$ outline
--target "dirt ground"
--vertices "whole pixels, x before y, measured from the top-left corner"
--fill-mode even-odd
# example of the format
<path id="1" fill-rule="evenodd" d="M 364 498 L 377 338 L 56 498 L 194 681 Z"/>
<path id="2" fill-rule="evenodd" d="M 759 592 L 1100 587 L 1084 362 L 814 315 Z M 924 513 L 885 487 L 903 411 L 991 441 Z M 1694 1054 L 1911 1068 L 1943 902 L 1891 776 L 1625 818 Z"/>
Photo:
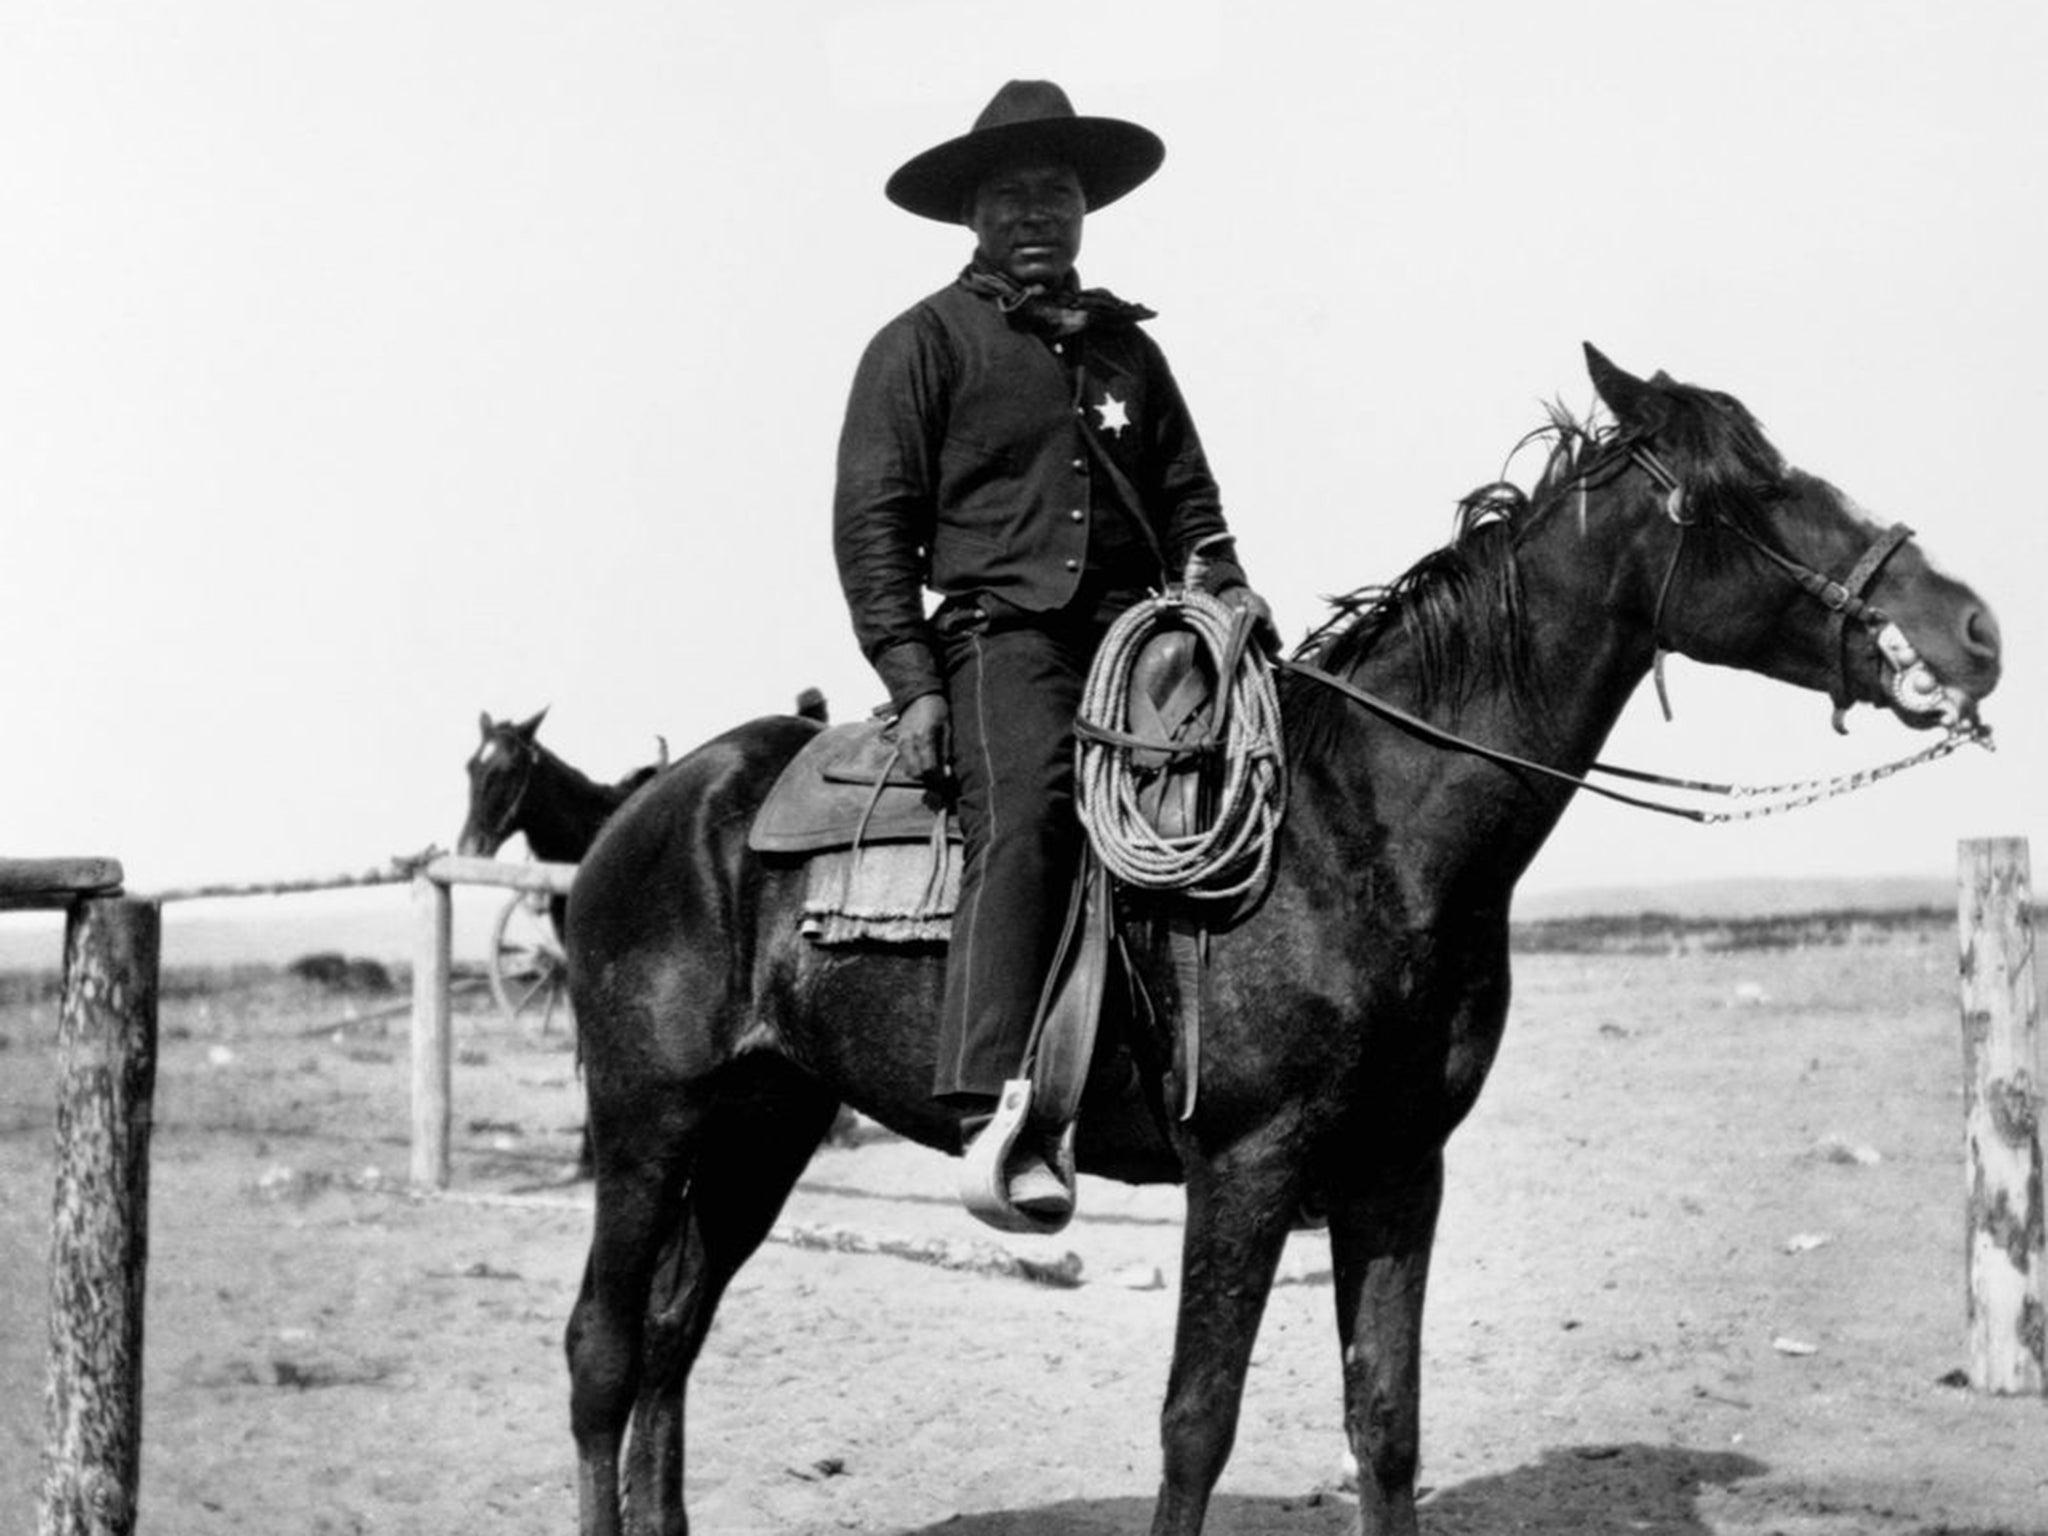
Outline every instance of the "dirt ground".
<path id="1" fill-rule="evenodd" d="M 1953 936 L 1936 929 L 1887 941 L 1774 953 L 1522 957 L 1509 1040 L 1479 1110 L 1454 1143 L 1426 1335 L 1424 1529 L 1436 1536 L 1642 1532 L 1660 1536 L 2048 1533 L 2048 1401 L 1984 1397 L 1953 1383 L 1963 1360 L 1961 1081 Z M 436 1199 L 408 1194 L 406 1023 L 338 1024 L 362 1004 L 276 981 L 165 1001 L 154 1151 L 141 1528 L 151 1536 L 238 1532 L 564 1534 L 575 1524 L 561 1334 L 588 1238 L 589 1188 L 565 1182 L 581 1107 L 568 1044 L 472 1011 L 459 1017 L 454 1191 Z M 1054 1240 L 1000 1239 L 955 1209 L 946 1159 L 881 1137 L 820 1153 L 772 1241 L 737 1281 L 692 1386 L 689 1484 L 695 1529 L 707 1536 L 855 1531 L 1030 1536 L 1146 1530 L 1175 1297 L 1179 1194 L 1084 1182 L 1081 1218 Z M 1353 1519 L 1342 1484 L 1338 1373 L 1324 1244 L 1297 1233 L 1273 1296 L 1211 1530 L 1333 1536 Z M 37 1002 L 0 1012 L 0 1530 L 32 1530 L 41 1431 L 55 1004 Z M 942 1238 L 949 1253 L 1079 1258 L 1081 1284 L 1067 1288 L 800 1242 L 806 1234 L 898 1248 Z"/>

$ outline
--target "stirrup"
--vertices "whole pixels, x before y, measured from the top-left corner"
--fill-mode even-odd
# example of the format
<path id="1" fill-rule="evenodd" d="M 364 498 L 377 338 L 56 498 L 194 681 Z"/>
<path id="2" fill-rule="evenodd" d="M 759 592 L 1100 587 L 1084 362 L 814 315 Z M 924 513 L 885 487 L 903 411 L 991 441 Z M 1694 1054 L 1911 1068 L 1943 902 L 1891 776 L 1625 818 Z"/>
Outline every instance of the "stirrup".
<path id="1" fill-rule="evenodd" d="M 1039 1216 L 1019 1209 L 1009 1200 L 1007 1166 L 1015 1142 L 1030 1123 L 1034 1085 L 1029 1078 L 1007 1080 L 988 1126 L 965 1148 L 958 1187 L 961 1200 L 971 1214 L 998 1230 L 1047 1236 L 1063 1229 L 1072 1218 L 1072 1210 L 1053 1216 Z M 1076 1191 L 1072 1124 L 1063 1127 L 1050 1165 L 1071 1198 Z"/>

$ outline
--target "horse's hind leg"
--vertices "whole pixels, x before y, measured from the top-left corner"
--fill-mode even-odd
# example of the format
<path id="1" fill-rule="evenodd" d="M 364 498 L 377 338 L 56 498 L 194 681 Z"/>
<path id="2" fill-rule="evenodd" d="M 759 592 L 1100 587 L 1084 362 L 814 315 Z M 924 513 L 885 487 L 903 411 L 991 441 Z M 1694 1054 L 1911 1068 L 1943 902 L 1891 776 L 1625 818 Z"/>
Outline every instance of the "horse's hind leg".
<path id="1" fill-rule="evenodd" d="M 831 1094 L 778 1059 L 756 1058 L 732 1067 L 718 1099 L 695 1130 L 685 1186 L 648 1269 L 632 1380 L 631 1434 L 627 1452 L 624 1506 L 633 1530 L 677 1536 L 689 1529 L 682 1500 L 685 1384 L 727 1284 L 766 1235 L 794 1183 L 831 1124 L 838 1104 Z M 609 1464 L 616 1469 L 620 1407 L 615 1393 L 605 1399 L 612 1430 Z M 572 1370 L 576 1368 L 577 1342 L 572 1322 Z M 589 1479 L 601 1503 L 600 1479 Z M 619 1507 L 614 1483 L 610 1509 Z"/>
<path id="2" fill-rule="evenodd" d="M 1406 1174 L 1370 1190 L 1337 1192 L 1331 1199 L 1330 1230 L 1336 1308 L 1342 1350 L 1347 1432 L 1358 1464 L 1359 1530 L 1366 1536 L 1416 1536 L 1415 1482 L 1419 1463 L 1421 1326 L 1430 1255 L 1442 1193 L 1443 1165 L 1440 1151 Z"/>
<path id="3" fill-rule="evenodd" d="M 693 1127 L 702 1113 L 675 1106 L 633 1129 L 631 1158 L 623 1148 L 598 1168 L 593 1236 L 579 1295 L 571 1314 L 565 1341 L 571 1378 L 570 1418 L 578 1455 L 579 1529 L 583 1536 L 620 1536 L 619 1458 L 640 1377 L 642 1321 L 653 1274 L 665 1240 L 672 1237 Z"/>
<path id="4" fill-rule="evenodd" d="M 1247 1368 L 1277 1263 L 1299 1201 L 1301 1180 L 1294 1166 L 1270 1155 L 1246 1156 L 1239 1152 L 1190 1167 L 1179 1304 L 1172 1366 L 1162 1420 L 1163 1480 L 1152 1528 L 1153 1536 L 1193 1536 L 1201 1530 L 1211 1495 L 1233 1444 Z"/>

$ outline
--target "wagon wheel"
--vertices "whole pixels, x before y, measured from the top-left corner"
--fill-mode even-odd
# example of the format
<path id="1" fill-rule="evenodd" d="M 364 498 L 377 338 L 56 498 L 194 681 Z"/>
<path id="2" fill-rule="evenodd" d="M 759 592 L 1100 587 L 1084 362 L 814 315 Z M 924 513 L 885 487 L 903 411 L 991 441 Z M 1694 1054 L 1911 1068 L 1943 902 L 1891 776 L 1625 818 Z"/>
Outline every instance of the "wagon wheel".
<path id="1" fill-rule="evenodd" d="M 542 892 L 514 892 L 499 914 L 493 927 L 488 978 L 492 995 L 508 1022 L 517 1025 L 525 1015 L 538 1013 L 544 1034 L 567 993 L 567 959 L 553 930 L 548 895 Z"/>

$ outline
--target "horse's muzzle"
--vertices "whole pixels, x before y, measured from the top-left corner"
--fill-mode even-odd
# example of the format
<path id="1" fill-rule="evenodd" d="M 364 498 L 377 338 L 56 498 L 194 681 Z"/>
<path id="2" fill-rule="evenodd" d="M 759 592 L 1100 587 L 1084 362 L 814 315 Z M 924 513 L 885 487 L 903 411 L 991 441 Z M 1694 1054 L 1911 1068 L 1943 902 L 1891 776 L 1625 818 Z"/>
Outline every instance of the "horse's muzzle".
<path id="1" fill-rule="evenodd" d="M 1886 665 L 1885 690 L 1894 709 L 1912 723 L 1930 725 L 1939 722 L 1953 731 L 1975 723 L 1978 703 L 1997 683 L 2000 668 L 1996 625 L 1988 610 L 1979 607 L 1966 616 L 1961 626 L 1969 679 L 1946 682 L 1921 655 L 1898 624 L 1887 621 L 1874 637 Z"/>

